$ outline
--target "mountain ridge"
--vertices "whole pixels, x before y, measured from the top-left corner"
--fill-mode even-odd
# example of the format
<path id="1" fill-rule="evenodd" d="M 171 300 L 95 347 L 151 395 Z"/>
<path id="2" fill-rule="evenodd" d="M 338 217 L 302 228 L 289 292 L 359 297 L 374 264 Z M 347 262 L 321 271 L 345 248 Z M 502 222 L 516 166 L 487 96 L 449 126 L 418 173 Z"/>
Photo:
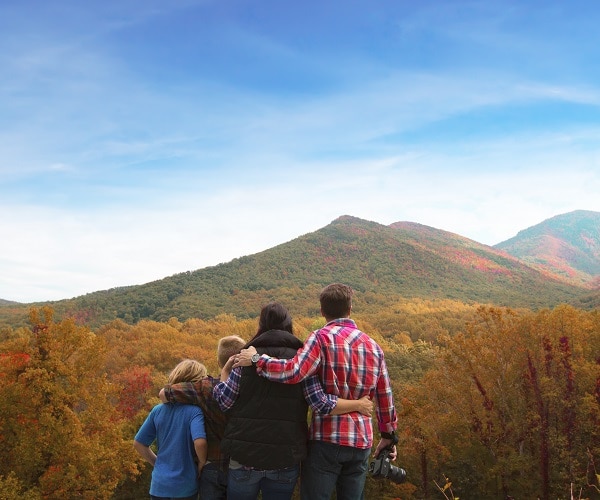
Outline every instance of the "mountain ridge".
<path id="1" fill-rule="evenodd" d="M 586 210 L 577 210 L 565 214 L 561 214 L 545 220 L 540 223 L 520 231 L 513 237 L 493 246 L 498 249 L 503 250 L 538 269 L 545 270 L 562 276 L 572 281 L 595 288 L 600 284 L 600 213 Z"/>
<path id="2" fill-rule="evenodd" d="M 241 317 L 255 317 L 261 306 L 269 300 L 279 300 L 287 303 L 294 314 L 319 316 L 317 294 L 321 287 L 331 282 L 342 281 L 351 284 L 361 298 L 363 307 L 381 307 L 400 298 L 448 299 L 470 303 L 479 303 L 518 308 L 542 308 L 564 303 L 593 308 L 599 299 L 589 282 L 583 283 L 550 268 L 528 263 L 500 248 L 491 247 L 450 232 L 411 222 L 396 222 L 388 226 L 344 214 L 322 228 L 258 253 L 237 258 L 218 265 L 180 273 L 145 284 L 94 292 L 71 299 L 37 304 L 49 304 L 60 314 L 96 324 L 101 324 L 119 318 L 131 323 L 146 319 L 165 321 L 171 318 L 210 317 L 225 313 Z M 13 315 L 21 309 L 12 303 L 0 306 L 0 320 L 11 310 Z M 525 246 L 528 232 L 519 237 Z"/>

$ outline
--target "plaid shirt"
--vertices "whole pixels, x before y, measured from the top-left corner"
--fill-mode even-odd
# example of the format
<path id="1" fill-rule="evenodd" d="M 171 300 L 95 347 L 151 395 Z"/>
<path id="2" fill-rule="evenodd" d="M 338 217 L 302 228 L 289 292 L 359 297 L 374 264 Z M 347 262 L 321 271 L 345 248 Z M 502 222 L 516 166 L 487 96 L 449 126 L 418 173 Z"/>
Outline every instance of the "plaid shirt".
<path id="1" fill-rule="evenodd" d="M 338 397 L 334 395 L 329 395 L 324 393 L 323 388 L 317 376 L 312 376 L 302 381 L 303 385 L 303 392 L 306 401 L 313 411 L 325 414 L 329 413 L 336 407 Z M 216 385 L 213 391 L 213 398 L 219 405 L 222 411 L 226 411 L 232 408 L 239 394 L 241 377 L 242 377 L 242 366 L 232 370 L 227 380 Z"/>
<path id="2" fill-rule="evenodd" d="M 357 400 L 367 395 L 375 402 L 378 425 L 381 432 L 393 432 L 397 427 L 397 418 L 388 373 L 381 347 L 367 335 L 359 330 L 354 321 L 347 317 L 329 322 L 322 328 L 313 332 L 295 357 L 288 360 L 279 360 L 263 354 L 257 364 L 257 372 L 267 379 L 287 383 L 297 383 L 314 374 L 318 375 L 326 393 L 348 399 Z M 341 415 L 328 415 L 313 413 L 310 428 L 310 439 L 364 449 L 372 447 L 373 441 L 373 431 L 371 418 L 355 411 Z"/>
<path id="3" fill-rule="evenodd" d="M 229 459 L 220 452 L 220 444 L 223 437 L 228 418 L 220 409 L 218 403 L 214 400 L 212 395 L 214 387 L 219 383 L 219 379 L 208 376 L 197 383 L 185 382 L 164 386 L 164 394 L 169 402 L 175 402 L 193 404 L 200 406 L 205 416 L 205 425 L 208 445 L 207 456 L 208 462 L 215 463 L 224 468 L 228 465 Z"/>

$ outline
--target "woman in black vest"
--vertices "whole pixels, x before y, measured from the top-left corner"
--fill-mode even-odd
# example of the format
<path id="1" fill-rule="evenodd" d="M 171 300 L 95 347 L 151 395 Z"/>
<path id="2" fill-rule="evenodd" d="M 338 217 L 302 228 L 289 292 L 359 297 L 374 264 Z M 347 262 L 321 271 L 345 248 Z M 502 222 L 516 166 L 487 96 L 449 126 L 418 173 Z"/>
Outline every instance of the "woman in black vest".
<path id="1" fill-rule="evenodd" d="M 358 411 L 370 415 L 372 410 L 372 404 L 367 398 L 351 401 L 324 394 L 318 378 L 313 376 L 299 384 L 283 384 L 269 381 L 258 375 L 254 366 L 231 369 L 233 358 L 223 368 L 221 376 L 222 382 L 216 386 L 213 395 L 224 411 L 228 411 L 229 419 L 221 445 L 223 452 L 231 457 L 228 481 L 228 500 L 255 500 L 261 491 L 263 500 L 286 500 L 291 499 L 300 471 L 300 462 L 306 456 L 308 431 L 307 424 L 307 411 L 309 403 L 313 411 L 336 414 Z M 303 344 L 293 333 L 292 319 L 284 305 L 273 302 L 263 307 L 260 315 L 258 332 L 246 346 L 254 346 L 259 353 L 283 359 L 292 358 Z"/>

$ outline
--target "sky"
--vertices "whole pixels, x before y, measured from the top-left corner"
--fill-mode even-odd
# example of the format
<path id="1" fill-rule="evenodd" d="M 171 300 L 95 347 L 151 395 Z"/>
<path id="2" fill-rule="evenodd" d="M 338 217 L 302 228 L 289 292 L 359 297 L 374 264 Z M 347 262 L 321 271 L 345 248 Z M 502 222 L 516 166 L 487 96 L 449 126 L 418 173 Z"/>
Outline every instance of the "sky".
<path id="1" fill-rule="evenodd" d="M 575 210 L 600 210 L 600 5 L 596 1 L 520 0 L 302 0 L 101 0 L 0 0 L 0 299 L 24 302 L 59 300 L 117 287 L 141 284 L 263 251 L 324 227 L 344 214 L 387 225 L 401 220 L 421 223 L 493 246 L 549 218 Z"/>

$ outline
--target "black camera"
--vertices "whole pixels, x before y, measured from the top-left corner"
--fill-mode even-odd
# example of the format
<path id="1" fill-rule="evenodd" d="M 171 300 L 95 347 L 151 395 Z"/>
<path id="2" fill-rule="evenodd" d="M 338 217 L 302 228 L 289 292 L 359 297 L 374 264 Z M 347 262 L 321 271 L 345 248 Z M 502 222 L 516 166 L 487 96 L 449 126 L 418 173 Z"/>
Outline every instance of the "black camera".
<path id="1" fill-rule="evenodd" d="M 383 448 L 379 454 L 370 464 L 368 469 L 371 476 L 376 477 L 383 477 L 388 479 L 397 484 L 400 484 L 406 481 L 407 474 L 403 468 L 397 467 L 391 464 L 389 456 L 391 449 L 389 448 Z"/>

